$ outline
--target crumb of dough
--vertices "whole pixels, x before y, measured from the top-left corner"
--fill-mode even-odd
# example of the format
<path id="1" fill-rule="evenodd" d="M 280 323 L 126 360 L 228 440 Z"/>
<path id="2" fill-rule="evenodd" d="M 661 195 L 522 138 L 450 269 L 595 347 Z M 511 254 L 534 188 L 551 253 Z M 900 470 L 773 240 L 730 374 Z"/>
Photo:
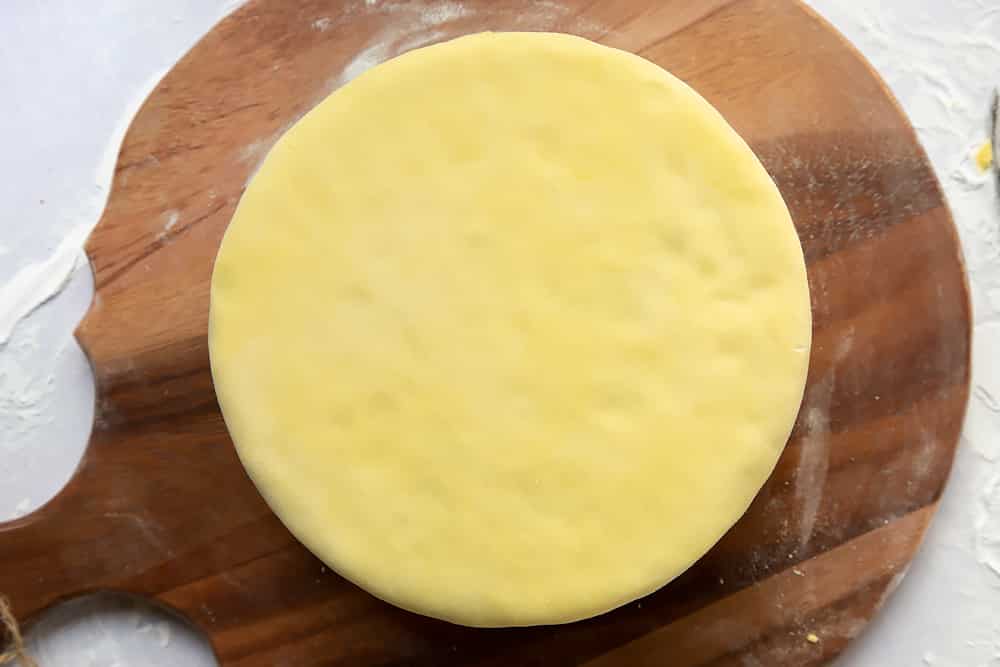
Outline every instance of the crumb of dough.
<path id="1" fill-rule="evenodd" d="M 992 166 L 994 159 L 992 141 L 987 141 L 977 152 L 975 157 L 976 163 L 980 170 L 984 172 L 988 170 Z"/>

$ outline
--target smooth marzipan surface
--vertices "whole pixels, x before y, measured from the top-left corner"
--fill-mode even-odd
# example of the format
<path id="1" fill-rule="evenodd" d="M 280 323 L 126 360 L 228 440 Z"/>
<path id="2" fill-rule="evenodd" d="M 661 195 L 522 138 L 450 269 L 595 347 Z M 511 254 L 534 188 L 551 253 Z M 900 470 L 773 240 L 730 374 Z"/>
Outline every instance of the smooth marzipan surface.
<path id="1" fill-rule="evenodd" d="M 331 567 L 381 598 L 420 613 L 476 627 L 557 623 L 590 617 L 652 592 L 693 564 L 741 516 L 770 473 L 790 433 L 803 392 L 810 342 L 809 294 L 801 248 L 786 206 L 754 154 L 711 106 L 679 80 L 637 56 L 561 34 L 483 33 L 412 52 L 373 69 L 329 97 L 281 138 L 246 191 L 220 250 L 213 277 L 209 343 L 218 396 L 241 459 L 268 502 L 293 533 Z"/>

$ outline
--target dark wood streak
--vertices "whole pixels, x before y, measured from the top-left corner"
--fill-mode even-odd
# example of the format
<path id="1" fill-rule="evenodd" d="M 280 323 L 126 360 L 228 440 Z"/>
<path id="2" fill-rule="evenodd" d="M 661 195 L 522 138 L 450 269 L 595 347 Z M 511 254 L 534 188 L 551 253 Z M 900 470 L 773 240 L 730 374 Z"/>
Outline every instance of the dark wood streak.
<path id="1" fill-rule="evenodd" d="M 832 660 L 875 612 L 916 550 L 948 476 L 968 397 L 970 308 L 955 230 L 929 163 L 895 102 L 865 62 L 817 16 L 793 0 L 566 0 L 567 11 L 545 27 L 588 30 L 607 44 L 636 51 L 674 71 L 717 106 L 759 155 L 789 204 L 807 256 L 814 311 L 814 343 L 806 397 L 792 437 L 772 476 L 742 520 L 691 570 L 647 598 L 589 621 L 556 627 L 480 631 L 395 610 L 325 568 L 292 537 L 266 506 L 239 464 L 215 401 L 206 347 L 208 289 L 214 255 L 247 179 L 280 132 L 329 92 L 343 66 L 399 15 L 336 0 L 253 0 L 221 23 L 180 61 L 145 102 L 126 135 L 107 209 L 87 245 L 98 294 L 77 335 L 92 360 L 98 387 L 97 416 L 89 448 L 68 488 L 37 513 L 0 526 L 0 587 L 23 617 L 80 592 L 108 588 L 156 597 L 206 630 L 224 666 L 319 665 L 637 665 L 819 665 Z M 526 29 L 529 0 L 467 0 L 468 13 L 439 28 L 450 36 L 482 29 Z M 170 211 L 179 215 L 175 230 L 162 228 Z M 311 26 L 321 16 L 332 20 L 326 33 Z M 804 640 L 809 631 L 822 637 L 816 646 Z"/>

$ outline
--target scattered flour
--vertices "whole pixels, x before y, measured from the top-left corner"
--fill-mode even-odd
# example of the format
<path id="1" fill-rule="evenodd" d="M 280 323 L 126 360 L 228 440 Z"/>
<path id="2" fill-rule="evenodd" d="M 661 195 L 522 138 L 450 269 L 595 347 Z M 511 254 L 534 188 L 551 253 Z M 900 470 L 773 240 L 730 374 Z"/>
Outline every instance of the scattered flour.
<path id="1" fill-rule="evenodd" d="M 86 224 L 78 226 L 70 232 L 48 257 L 23 267 L 4 285 L 0 288 L 0 354 L 19 323 L 38 308 L 56 296 L 64 289 L 77 265 L 83 259 L 82 246 L 93 225 Z"/>
<path id="2" fill-rule="evenodd" d="M 171 210 L 164 213 L 165 221 L 163 231 L 168 232 L 175 226 L 179 219 L 179 212 L 175 210 Z"/>
<path id="3" fill-rule="evenodd" d="M 162 214 L 163 226 L 157 236 L 158 240 L 164 240 L 168 238 L 171 232 L 178 222 L 180 218 L 180 214 L 179 211 L 171 209 Z"/>
<path id="4" fill-rule="evenodd" d="M 162 648 L 165 648 L 169 646 L 171 639 L 172 632 L 170 626 L 165 622 L 160 622 L 155 625 L 158 645 Z"/>
<path id="5" fill-rule="evenodd" d="M 26 515 L 29 511 L 31 507 L 31 498 L 24 498 L 16 504 L 9 516 L 7 520 L 14 520 Z"/>
<path id="6" fill-rule="evenodd" d="M 218 665 L 207 640 L 198 630 L 171 613 L 148 601 L 114 593 L 98 593 L 63 602 L 43 612 L 29 629 L 27 637 L 28 648 L 41 665 L 48 667 L 134 667 L 138 665 L 153 667 L 199 666 Z"/>
<path id="7" fill-rule="evenodd" d="M 51 404 L 55 381 L 51 364 L 43 368 L 37 367 L 38 331 L 34 325 L 28 324 L 21 328 L 13 340 L 0 348 L 0 433 L 3 437 L 0 441 L 0 449 L 6 449 L 8 453 L 17 446 L 22 437 L 43 424 L 52 421 Z"/>
<path id="8" fill-rule="evenodd" d="M 829 467 L 829 421 L 827 405 L 815 405 L 808 407 L 805 419 L 806 431 L 802 439 L 800 457 L 795 476 L 795 495 L 797 502 L 801 504 L 801 517 L 799 527 L 799 548 L 806 547 L 812 536 L 823 496 L 823 490 Z"/>
<path id="9" fill-rule="evenodd" d="M 528 25 L 533 31 L 559 28 L 584 34 L 600 34 L 608 31 L 602 24 L 574 15 L 567 5 L 549 0 L 530 2 L 526 0 L 522 6 L 506 9 L 473 9 L 460 2 L 445 0 L 434 2 L 379 2 L 375 0 L 366 0 L 364 7 L 365 11 L 390 17 L 386 25 L 330 82 L 329 89 L 333 90 L 349 82 L 370 68 L 402 53 L 461 34 L 444 29 L 450 24 L 474 15 L 491 19 L 493 29 L 523 29 Z M 356 10 L 350 5 L 345 11 L 350 13 Z"/>

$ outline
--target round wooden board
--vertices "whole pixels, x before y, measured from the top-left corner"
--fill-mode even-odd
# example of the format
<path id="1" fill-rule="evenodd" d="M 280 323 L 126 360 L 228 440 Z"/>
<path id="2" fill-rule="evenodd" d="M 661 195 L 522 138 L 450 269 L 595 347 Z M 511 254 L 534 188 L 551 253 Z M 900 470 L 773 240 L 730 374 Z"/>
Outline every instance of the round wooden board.
<path id="1" fill-rule="evenodd" d="M 99 394 L 93 439 L 76 476 L 59 496 L 34 515 L 0 527 L 0 587 L 27 618 L 59 599 L 102 588 L 151 596 L 183 613 L 208 634 L 223 665 L 443 664 L 500 665 L 815 665 L 830 661 L 872 616 L 903 574 L 937 505 L 957 446 L 969 386 L 970 310 L 959 245 L 941 190 L 908 122 L 871 68 L 832 28 L 795 0 L 498 0 L 467 0 L 464 4 L 327 0 L 253 0 L 215 28 L 166 76 L 140 110 L 123 143 L 109 204 L 88 245 L 98 294 L 77 335 L 93 362 Z M 289 535 L 260 499 L 236 459 L 217 406 L 208 367 L 206 339 L 209 282 L 214 255 L 248 177 L 282 131 L 352 74 L 403 50 L 479 30 L 552 30 L 575 33 L 644 55 L 686 80 L 721 110 L 761 157 L 789 204 L 805 249 L 814 307 L 814 347 L 806 396 L 793 437 L 774 474 L 744 519 L 694 568 L 656 594 L 589 621 L 553 628 L 473 630 L 408 614 L 382 603 L 327 570 Z"/>

